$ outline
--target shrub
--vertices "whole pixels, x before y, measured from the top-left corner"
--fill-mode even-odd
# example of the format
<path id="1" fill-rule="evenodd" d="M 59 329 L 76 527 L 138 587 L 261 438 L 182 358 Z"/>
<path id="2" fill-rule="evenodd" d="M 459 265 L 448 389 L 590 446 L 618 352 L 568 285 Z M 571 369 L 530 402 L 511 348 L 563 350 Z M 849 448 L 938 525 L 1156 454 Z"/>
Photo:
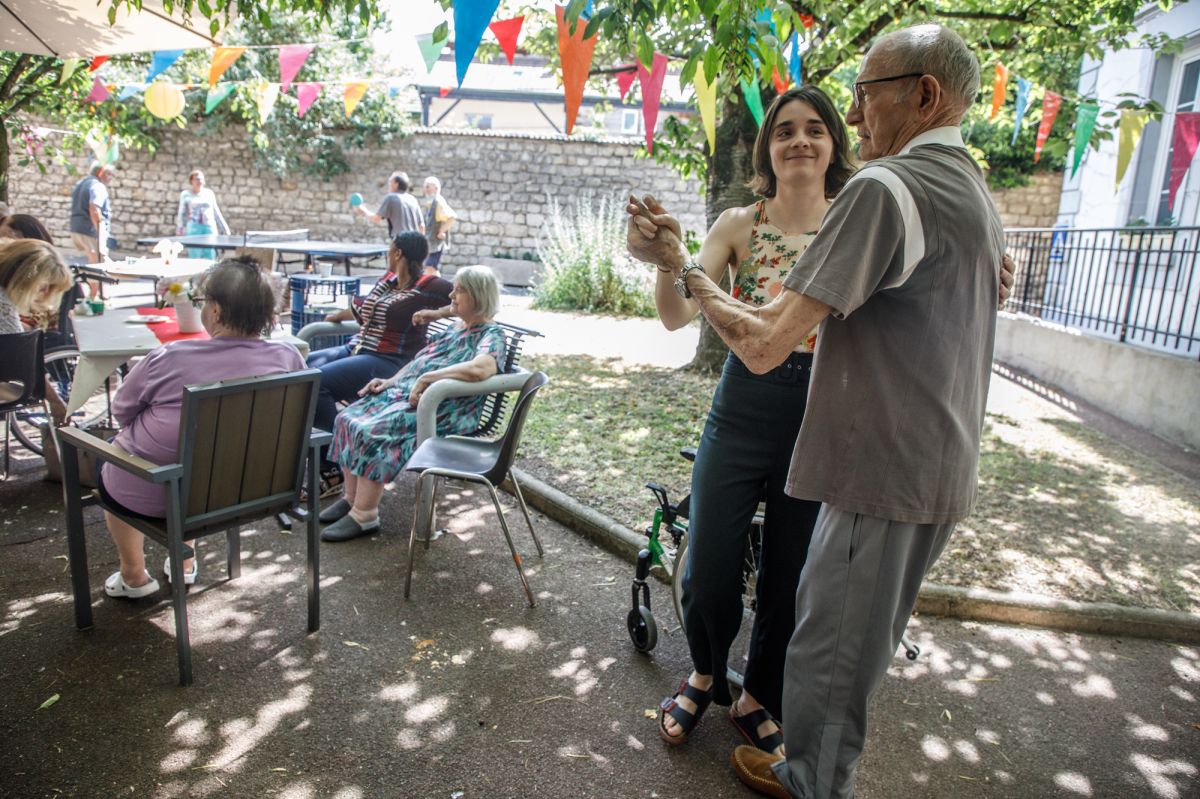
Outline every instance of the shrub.
<path id="1" fill-rule="evenodd" d="M 653 267 L 638 263 L 628 256 L 625 247 L 625 213 L 621 204 L 605 198 L 596 201 L 588 196 L 574 201 L 569 212 L 554 198 L 549 198 L 549 212 L 540 232 L 537 253 L 545 271 L 534 289 L 535 297 L 533 307 L 542 309 L 575 310 L 637 316 L 655 316 Z"/>

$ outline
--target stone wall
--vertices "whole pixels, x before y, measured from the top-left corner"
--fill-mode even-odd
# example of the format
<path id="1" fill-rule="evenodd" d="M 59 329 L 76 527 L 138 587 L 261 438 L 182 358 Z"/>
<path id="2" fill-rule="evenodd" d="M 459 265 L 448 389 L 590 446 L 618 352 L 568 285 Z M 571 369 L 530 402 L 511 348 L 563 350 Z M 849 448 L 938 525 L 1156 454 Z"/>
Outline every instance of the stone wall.
<path id="1" fill-rule="evenodd" d="M 385 228 L 350 212 L 349 194 L 359 191 L 373 208 L 383 198 L 385 181 L 393 170 L 404 169 L 419 186 L 427 174 L 441 178 L 444 196 L 460 215 L 446 264 L 456 266 L 498 255 L 520 257 L 536 251 L 538 235 L 547 213 L 549 196 L 563 205 L 580 196 L 608 197 L 617 202 L 631 191 L 653 193 L 680 216 L 685 229 L 704 231 L 704 201 L 696 180 L 683 180 L 670 168 L 636 156 L 640 145 L 622 141 L 570 141 L 558 136 L 527 136 L 482 132 L 419 131 L 389 143 L 350 153 L 352 172 L 328 181 L 294 176 L 284 180 L 254 166 L 249 143 L 240 135 L 200 137 L 186 130 L 165 132 L 155 154 L 124 149 L 112 190 L 115 233 L 123 250 L 132 250 L 137 237 L 172 234 L 178 198 L 191 168 L 203 168 L 233 231 L 309 228 L 313 239 L 368 241 L 385 239 Z M 60 243 L 69 244 L 67 229 L 71 189 L 78 178 L 55 166 L 44 176 L 34 169 L 14 167 L 10 185 L 10 203 L 15 211 L 35 214 L 47 224 Z M 87 166 L 82 156 L 74 164 L 82 171 Z"/>
<path id="2" fill-rule="evenodd" d="M 1024 187 L 996 190 L 992 192 L 1005 227 L 1053 227 L 1058 217 L 1060 197 L 1062 191 L 1063 177 L 1061 173 L 1045 173 L 1039 172 L 1032 176 L 1030 183 Z"/>

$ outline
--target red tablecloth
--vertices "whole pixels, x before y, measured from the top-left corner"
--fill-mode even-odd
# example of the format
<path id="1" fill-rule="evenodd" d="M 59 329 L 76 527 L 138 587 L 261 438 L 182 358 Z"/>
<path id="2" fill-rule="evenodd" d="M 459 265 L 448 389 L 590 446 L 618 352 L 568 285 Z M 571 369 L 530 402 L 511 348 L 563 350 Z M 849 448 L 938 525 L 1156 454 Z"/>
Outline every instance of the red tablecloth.
<path id="1" fill-rule="evenodd" d="M 206 330 L 194 333 L 181 333 L 178 328 L 175 308 L 169 306 L 161 308 L 149 307 L 136 309 L 138 314 L 145 315 L 156 315 L 169 317 L 168 321 L 147 324 L 148 328 L 152 331 L 161 343 L 166 343 L 179 340 L 200 339 L 206 339 L 210 338 Z"/>

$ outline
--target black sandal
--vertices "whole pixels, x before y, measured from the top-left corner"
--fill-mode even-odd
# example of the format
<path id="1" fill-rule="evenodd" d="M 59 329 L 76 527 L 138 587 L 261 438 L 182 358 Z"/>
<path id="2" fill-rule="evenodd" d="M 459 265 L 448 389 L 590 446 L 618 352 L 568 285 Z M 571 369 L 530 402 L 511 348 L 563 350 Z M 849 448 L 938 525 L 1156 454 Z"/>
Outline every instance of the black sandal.
<path id="1" fill-rule="evenodd" d="M 740 716 L 734 714 L 735 706 L 730 709 L 729 716 L 730 720 L 750 745 L 765 752 L 774 754 L 776 749 L 784 744 L 784 739 L 781 725 L 766 709 L 762 708 Z M 763 737 L 759 736 L 757 732 L 759 726 L 766 721 L 771 721 L 775 723 L 777 731 Z"/>
<path id="2" fill-rule="evenodd" d="M 661 713 L 659 719 L 659 736 L 669 745 L 676 746 L 685 743 L 701 717 L 713 699 L 712 689 L 702 690 L 691 685 L 685 677 L 674 696 L 663 699 L 660 703 Z M 673 718 L 683 731 L 677 735 L 672 735 L 665 729 L 665 720 L 667 716 Z M 697 710 L 693 713 L 682 708 L 676 701 L 681 694 L 695 704 Z"/>

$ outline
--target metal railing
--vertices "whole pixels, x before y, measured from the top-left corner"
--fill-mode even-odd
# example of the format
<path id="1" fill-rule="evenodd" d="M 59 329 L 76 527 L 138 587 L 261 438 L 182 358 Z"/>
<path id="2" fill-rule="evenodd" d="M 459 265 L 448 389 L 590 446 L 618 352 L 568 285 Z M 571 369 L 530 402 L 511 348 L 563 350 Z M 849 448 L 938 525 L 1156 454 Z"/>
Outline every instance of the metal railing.
<path id="1" fill-rule="evenodd" d="M 1017 265 L 1016 283 L 1007 310 L 1023 313 L 1115 340 L 1143 345 L 1171 353 L 1200 358 L 1200 228 L 1138 227 L 1082 229 L 1064 228 L 1011 228 L 1006 230 L 1006 249 Z"/>

